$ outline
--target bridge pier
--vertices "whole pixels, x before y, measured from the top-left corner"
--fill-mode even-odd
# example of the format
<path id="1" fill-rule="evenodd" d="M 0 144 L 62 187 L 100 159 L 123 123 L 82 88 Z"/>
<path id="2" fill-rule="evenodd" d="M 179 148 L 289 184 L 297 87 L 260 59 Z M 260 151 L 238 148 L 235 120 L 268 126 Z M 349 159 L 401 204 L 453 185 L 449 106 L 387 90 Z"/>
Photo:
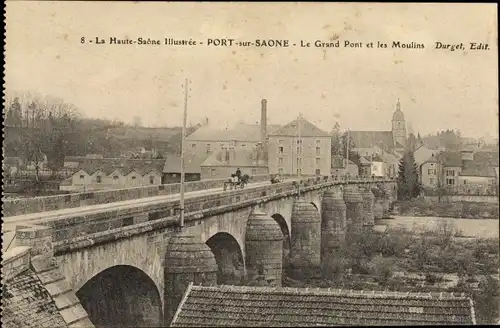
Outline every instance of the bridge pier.
<path id="1" fill-rule="evenodd" d="M 346 206 L 346 213 L 347 233 L 356 235 L 360 234 L 363 228 L 363 199 L 361 195 L 357 186 L 353 185 L 350 185 L 344 189 L 343 199 L 344 199 Z"/>
<path id="2" fill-rule="evenodd" d="M 256 207 L 249 218 L 247 223 L 245 243 L 246 255 L 247 277 L 248 285 L 281 286 L 282 278 L 282 260 L 283 236 L 280 228 L 277 222 L 271 217 L 267 215 Z"/>
<path id="3" fill-rule="evenodd" d="M 361 191 L 361 195 L 363 200 L 363 218 L 364 226 L 366 230 L 372 230 L 374 225 L 374 217 L 373 210 L 374 200 L 374 196 L 371 190 L 370 186 L 368 186 Z"/>
<path id="4" fill-rule="evenodd" d="M 312 273 L 319 268 L 321 260 L 321 218 L 315 206 L 299 197 L 293 204 L 291 218 L 291 238 L 290 263 L 291 275 L 295 278 Z"/>
<path id="5" fill-rule="evenodd" d="M 217 285 L 217 273 L 218 269 L 214 255 L 210 248 L 195 237 L 190 235 L 174 235 L 169 241 L 165 258 L 165 266 L 164 270 L 165 284 L 165 297 L 164 324 L 168 327 L 171 322 L 179 304 L 190 282 L 196 284 Z"/>
<path id="6" fill-rule="evenodd" d="M 340 252 L 345 242 L 346 224 L 346 206 L 342 196 L 341 191 L 325 191 L 323 195 L 321 206 L 321 216 L 322 220 L 321 225 L 321 265 L 325 276 L 331 278 L 336 271 L 337 266 L 336 264 L 340 259 Z"/>

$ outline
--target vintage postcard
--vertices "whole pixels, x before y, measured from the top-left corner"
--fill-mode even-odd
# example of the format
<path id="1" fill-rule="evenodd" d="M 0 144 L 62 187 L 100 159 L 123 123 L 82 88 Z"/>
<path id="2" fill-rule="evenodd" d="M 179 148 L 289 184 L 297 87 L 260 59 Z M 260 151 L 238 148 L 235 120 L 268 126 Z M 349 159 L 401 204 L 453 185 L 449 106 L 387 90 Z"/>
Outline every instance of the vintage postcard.
<path id="1" fill-rule="evenodd" d="M 2 219 L 2 325 L 7 328 L 42 327 L 249 327 L 500 324 L 499 245 L 498 27 L 497 4 L 202 2 L 78 1 L 6 1 L 5 12 L 3 100 Z"/>

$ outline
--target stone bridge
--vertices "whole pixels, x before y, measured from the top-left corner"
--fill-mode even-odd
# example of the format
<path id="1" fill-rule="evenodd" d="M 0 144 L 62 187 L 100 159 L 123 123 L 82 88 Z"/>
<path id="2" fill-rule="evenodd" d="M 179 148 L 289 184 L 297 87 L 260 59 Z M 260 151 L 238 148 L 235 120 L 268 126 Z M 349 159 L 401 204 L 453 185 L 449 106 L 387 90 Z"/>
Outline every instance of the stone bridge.
<path id="1" fill-rule="evenodd" d="M 133 200 L 5 217 L 5 225 L 15 227 L 16 246 L 30 246 L 32 255 L 54 259 L 65 278 L 65 283 L 73 290 L 96 327 L 117 326 L 168 326 L 189 283 L 281 285 L 282 269 L 305 270 L 310 268 L 328 267 L 335 259 L 336 253 L 349 230 L 356 232 L 373 227 L 373 218 L 385 216 L 396 192 L 396 183 L 391 180 L 338 180 L 330 176 L 299 179 L 276 184 L 262 183 L 249 184 L 245 189 L 226 191 L 194 191 L 186 194 L 184 228 L 178 226 L 179 195 L 158 196 Z"/>

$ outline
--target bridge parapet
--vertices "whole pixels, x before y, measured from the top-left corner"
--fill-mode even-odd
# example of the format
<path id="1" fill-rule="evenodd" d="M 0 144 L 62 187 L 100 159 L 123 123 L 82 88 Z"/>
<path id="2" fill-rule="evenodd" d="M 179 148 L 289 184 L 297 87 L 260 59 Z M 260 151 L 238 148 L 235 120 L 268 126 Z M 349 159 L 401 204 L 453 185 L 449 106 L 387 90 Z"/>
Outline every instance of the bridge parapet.
<path id="1" fill-rule="evenodd" d="M 180 183 L 170 184 L 141 187 L 118 189 L 96 191 L 39 197 L 12 199 L 5 199 L 2 209 L 2 213 L 4 217 L 33 213 L 80 207 L 80 206 L 104 204 L 114 202 L 158 196 L 178 194 L 180 191 Z M 209 180 L 193 181 L 185 183 L 185 191 L 189 192 L 222 187 L 223 182 L 228 179 L 213 179 Z M 269 175 L 260 175 L 252 177 L 251 182 L 257 182 L 269 180 Z"/>

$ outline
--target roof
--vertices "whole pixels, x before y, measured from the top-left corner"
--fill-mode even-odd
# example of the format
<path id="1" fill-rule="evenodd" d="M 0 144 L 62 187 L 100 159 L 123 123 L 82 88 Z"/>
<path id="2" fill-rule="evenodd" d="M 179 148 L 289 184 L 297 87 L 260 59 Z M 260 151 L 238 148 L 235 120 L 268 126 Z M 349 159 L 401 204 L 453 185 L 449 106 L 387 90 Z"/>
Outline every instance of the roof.
<path id="1" fill-rule="evenodd" d="M 473 163 L 472 164 L 468 164 L 465 168 L 461 170 L 460 176 L 467 176 L 486 177 L 494 177 L 496 176 L 495 172 L 495 168 L 490 166 L 484 165 L 478 165 Z"/>
<path id="2" fill-rule="evenodd" d="M 433 149 L 431 149 L 427 146 L 424 144 L 415 149 L 414 154 L 415 162 L 419 165 L 423 164 L 425 162 L 432 157 L 433 154 L 436 155 L 437 151 Z"/>
<path id="3" fill-rule="evenodd" d="M 86 173 L 90 175 L 100 170 L 107 175 L 112 174 L 115 170 L 119 170 L 124 175 L 128 174 L 134 170 L 138 172 L 141 175 L 145 175 L 153 170 L 161 175 L 165 164 L 165 159 L 160 159 L 150 160 L 136 159 L 110 158 L 96 159 L 90 159 L 88 158 L 78 163 L 77 169 L 85 171 Z"/>
<path id="4" fill-rule="evenodd" d="M 209 156 L 200 166 L 211 166 L 209 167 L 218 166 L 250 167 L 249 166 L 255 167 L 258 166 L 266 166 L 266 164 L 261 161 L 265 158 L 261 155 L 259 161 L 259 154 L 262 154 L 257 147 L 250 147 L 246 148 L 239 148 L 227 150 L 222 150 L 214 153 Z M 226 161 L 226 152 L 229 152 L 229 161 Z"/>
<path id="5" fill-rule="evenodd" d="M 201 173 L 201 164 L 204 159 L 196 156 L 192 154 L 185 154 L 184 165 L 185 173 Z M 166 173 L 180 173 L 181 169 L 181 159 L 180 155 L 176 155 L 172 154 L 173 155 L 168 155 L 164 163 L 163 172 Z"/>
<path id="6" fill-rule="evenodd" d="M 461 167 L 462 165 L 462 157 L 460 152 L 450 151 L 444 151 L 438 154 L 440 161 L 441 161 L 445 167 Z"/>
<path id="7" fill-rule="evenodd" d="M 394 121 L 403 121 L 405 120 L 403 112 L 398 108 L 393 114 L 392 119 Z"/>
<path id="8" fill-rule="evenodd" d="M 471 298 L 444 293 L 365 292 L 361 291 L 299 288 L 231 286 L 194 286 L 190 284 L 172 321 L 171 327 L 208 326 L 226 327 L 245 326 L 289 327 L 304 326 L 361 325 L 406 325 L 425 324 L 429 325 L 446 324 L 475 324 Z"/>
<path id="9" fill-rule="evenodd" d="M 404 115 L 400 108 L 400 102 L 398 98 L 397 107 L 396 105 L 396 110 L 393 114 L 392 121 L 404 121 Z"/>
<path id="10" fill-rule="evenodd" d="M 478 152 L 474 153 L 474 162 L 480 165 L 488 165 L 493 167 L 498 166 L 499 166 L 499 152 L 497 151 L 480 151 L 482 152 Z"/>
<path id="11" fill-rule="evenodd" d="M 275 131 L 269 134 L 275 136 L 298 136 L 299 130 L 299 122 L 300 124 L 300 137 L 330 137 L 328 133 L 322 130 L 313 124 L 302 117 L 296 119 Z"/>
<path id="12" fill-rule="evenodd" d="M 54 301 L 37 276 L 32 270 L 26 270 L 6 282 L 3 286 L 2 326 L 6 328 L 33 327 L 68 327 L 62 316 L 59 312 Z"/>
<path id="13" fill-rule="evenodd" d="M 393 135 L 391 131 L 349 131 L 349 137 L 352 141 L 355 148 L 371 148 L 375 146 L 386 150 L 393 149 L 395 144 L 393 139 Z"/>
<path id="14" fill-rule="evenodd" d="M 186 140 L 191 141 L 235 141 L 258 142 L 260 141 L 260 132 L 261 126 L 258 124 L 251 124 L 239 123 L 230 128 L 220 129 L 221 128 L 209 125 L 201 127 L 190 135 L 186 137 Z M 274 131 L 280 127 L 279 125 L 267 125 L 267 133 Z"/>

